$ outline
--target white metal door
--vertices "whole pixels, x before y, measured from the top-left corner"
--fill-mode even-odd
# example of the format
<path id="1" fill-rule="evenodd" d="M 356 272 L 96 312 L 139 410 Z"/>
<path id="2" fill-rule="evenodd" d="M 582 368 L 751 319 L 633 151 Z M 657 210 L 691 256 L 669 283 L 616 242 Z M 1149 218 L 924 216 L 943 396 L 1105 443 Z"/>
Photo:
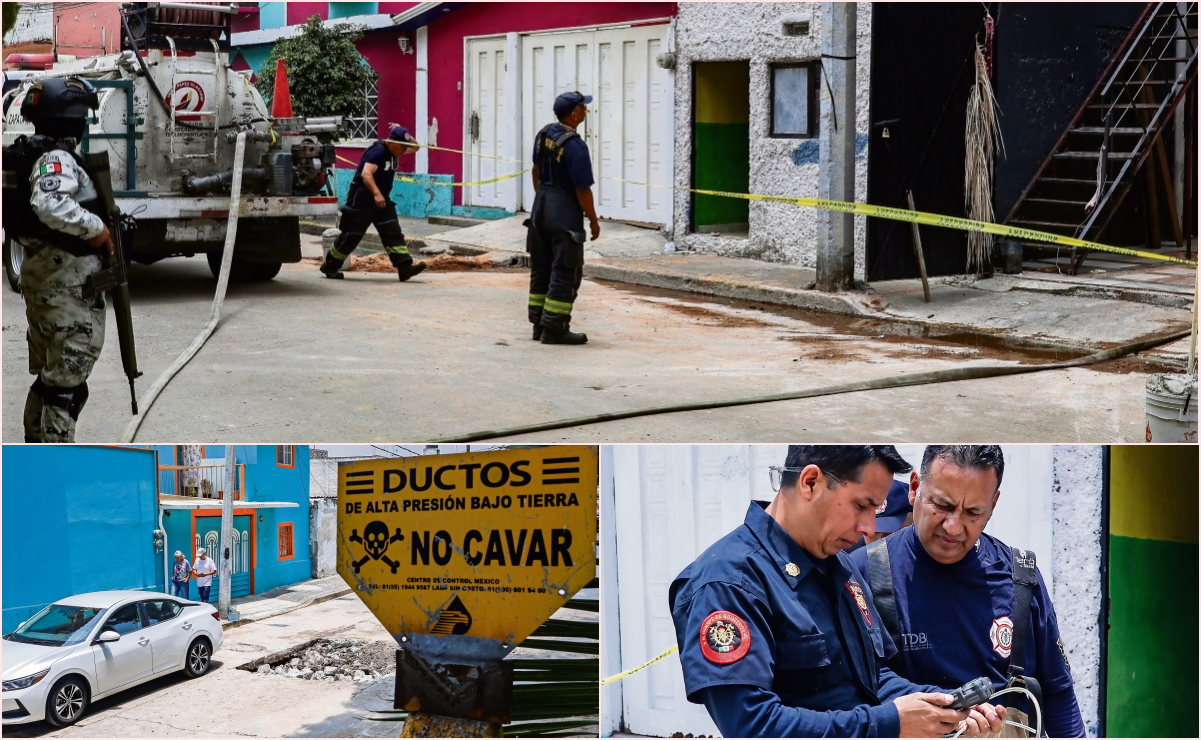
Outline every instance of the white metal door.
<path id="1" fill-rule="evenodd" d="M 597 184 L 594 190 L 598 215 L 605 218 L 664 223 L 670 222 L 672 155 L 673 84 L 670 73 L 656 66 L 655 59 L 665 47 L 666 24 L 641 27 L 591 30 L 528 35 L 522 38 L 522 123 L 524 156 L 529 157 L 536 132 L 553 120 L 552 100 L 562 92 L 576 90 L 594 97 L 588 119 L 580 132 L 590 148 Z M 523 206 L 527 208 L 533 203 L 532 182 L 523 182 Z M 664 185 L 657 189 L 621 182 L 613 178 Z"/>
<path id="2" fill-rule="evenodd" d="M 503 162 L 495 157 L 508 156 L 508 119 L 517 112 L 509 110 L 506 92 L 506 41 L 504 37 L 469 40 L 467 55 L 467 100 L 465 140 L 470 155 L 466 159 L 465 182 L 487 181 L 511 172 L 516 164 Z M 512 205 L 505 200 L 509 184 L 504 181 L 463 188 L 465 205 L 507 208 Z"/>

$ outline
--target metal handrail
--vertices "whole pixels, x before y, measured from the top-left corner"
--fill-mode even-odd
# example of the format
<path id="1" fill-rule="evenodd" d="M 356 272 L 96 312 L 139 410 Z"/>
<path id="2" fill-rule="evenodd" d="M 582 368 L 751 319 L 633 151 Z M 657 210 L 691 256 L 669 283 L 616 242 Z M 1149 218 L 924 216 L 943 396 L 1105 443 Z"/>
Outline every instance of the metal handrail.
<path id="1" fill-rule="evenodd" d="M 178 465 L 159 465 L 159 496 L 167 495 L 207 499 L 223 499 L 225 483 L 225 465 L 182 466 Z M 245 500 L 245 464 L 237 464 L 237 470 L 233 500 Z"/>
<path id="2" fill-rule="evenodd" d="M 1110 187 L 1105 190 L 1100 200 L 1076 231 L 1076 238 L 1083 238 L 1104 214 L 1105 207 L 1115 193 L 1122 191 L 1130 184 L 1124 182 L 1127 174 L 1140 167 L 1145 160 L 1150 146 L 1158 136 L 1161 121 L 1167 117 L 1163 114 L 1170 106 L 1174 111 L 1176 101 L 1195 67 L 1198 49 L 1194 46 L 1190 57 L 1174 81 L 1170 89 L 1145 125 L 1138 125 L 1144 130 L 1132 151 L 1142 153 L 1137 159 L 1126 159 Z M 1128 99 L 1135 105 L 1146 87 L 1146 80 L 1153 76 L 1153 71 L 1148 71 L 1137 91 L 1129 94 Z M 1122 63 L 1117 66 L 1105 90 L 1113 83 L 1136 46 L 1137 41 L 1127 51 Z M 1134 107 L 1120 113 L 1114 127 L 1120 126 L 1127 112 L 1135 112 Z M 1122 96 L 1117 96 L 1104 115 L 1111 115 Z M 1164 39 L 1166 50 L 1179 40 L 1174 36 Z M 1196 3 L 1191 3 L 1182 18 L 1196 13 Z M 1134 73 L 1142 69 L 1137 65 L 1126 79 L 1127 83 L 1134 79 Z M 1144 31 L 1151 26 L 1155 15 L 1153 14 L 1144 25 Z M 1171 3 L 1173 17 L 1180 16 L 1179 10 Z M 1125 85 L 1122 91 L 1129 93 L 1130 85 Z M 1159 8 L 1163 7 L 1166 3 L 1160 3 Z M 1108 223 L 1108 215 L 1103 223 Z"/>

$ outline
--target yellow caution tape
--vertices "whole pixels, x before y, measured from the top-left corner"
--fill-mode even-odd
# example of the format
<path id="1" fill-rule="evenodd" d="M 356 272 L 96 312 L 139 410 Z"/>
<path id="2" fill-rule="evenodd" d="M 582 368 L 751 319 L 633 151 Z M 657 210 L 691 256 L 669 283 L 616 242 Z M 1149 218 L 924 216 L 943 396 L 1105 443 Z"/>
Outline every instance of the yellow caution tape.
<path id="1" fill-rule="evenodd" d="M 607 678 L 601 681 L 601 685 L 603 686 L 613 682 L 621 680 L 671 654 L 678 650 L 678 646 L 673 646 L 658 656 L 634 668 Z"/>
<path id="2" fill-rule="evenodd" d="M 523 170 L 489 179 L 469 182 L 443 182 L 428 180 L 421 180 L 396 174 L 394 180 L 408 183 L 448 187 L 472 187 L 490 184 L 516 178 L 528 173 L 529 169 Z M 357 163 L 338 154 L 337 159 L 357 167 Z"/>
<path id="3" fill-rule="evenodd" d="M 817 209 L 973 232 L 978 232 L 1069 247 L 1120 254 L 1165 262 L 1197 267 L 1198 261 L 1143 251 L 1112 246 L 1052 233 L 918 211 L 859 203 L 790 196 L 738 193 L 700 189 L 682 188 L 601 175 L 601 179 L 647 187 L 675 190 L 708 196 L 781 203 Z M 427 183 L 455 187 L 467 187 L 498 182 L 525 174 L 529 169 L 484 181 L 466 183 Z M 510 158 L 475 153 L 442 147 L 426 146 L 427 149 L 464 154 L 502 161 L 524 163 Z M 419 182 L 415 180 L 397 177 L 406 182 Z"/>

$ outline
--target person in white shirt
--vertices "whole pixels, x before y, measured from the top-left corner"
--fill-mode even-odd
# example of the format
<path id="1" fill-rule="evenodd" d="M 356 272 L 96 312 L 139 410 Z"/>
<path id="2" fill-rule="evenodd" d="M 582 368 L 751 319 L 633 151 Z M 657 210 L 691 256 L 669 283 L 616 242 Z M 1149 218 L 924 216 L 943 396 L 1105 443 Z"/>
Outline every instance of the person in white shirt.
<path id="1" fill-rule="evenodd" d="M 199 601 L 208 603 L 213 573 L 217 570 L 214 562 L 207 557 L 207 551 L 203 548 L 199 548 L 196 554 L 196 559 L 193 565 L 192 575 L 196 580 L 196 584 L 199 594 Z"/>

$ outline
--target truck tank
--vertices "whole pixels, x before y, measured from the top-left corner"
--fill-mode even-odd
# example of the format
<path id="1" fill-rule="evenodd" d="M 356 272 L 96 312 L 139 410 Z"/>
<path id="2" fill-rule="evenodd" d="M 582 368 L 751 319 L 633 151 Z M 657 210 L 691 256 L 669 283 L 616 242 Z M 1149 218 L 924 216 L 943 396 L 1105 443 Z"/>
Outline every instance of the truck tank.
<path id="1" fill-rule="evenodd" d="M 131 2 L 122 7 L 121 52 L 60 62 L 47 69 L 28 72 L 4 97 L 4 146 L 33 129 L 18 113 L 26 93 L 34 81 L 45 77 L 80 76 L 98 88 L 100 106 L 81 148 L 85 151 L 108 150 L 114 189 L 123 212 L 134 216 L 139 226 L 127 241 L 130 259 L 147 265 L 167 257 L 206 254 L 215 273 L 224 246 L 236 135 L 247 132 L 246 156 L 243 165 L 243 191 L 233 270 L 235 279 L 263 280 L 275 277 L 283 263 L 300 261 L 299 218 L 337 215 L 337 201 L 332 181 L 333 147 L 319 142 L 318 134 L 337 131 L 341 118 L 273 118 L 250 79 L 229 67 L 230 17 L 235 7 Z M 23 251 L 20 245 L 5 237 L 4 260 L 9 283 L 17 287 Z"/>

